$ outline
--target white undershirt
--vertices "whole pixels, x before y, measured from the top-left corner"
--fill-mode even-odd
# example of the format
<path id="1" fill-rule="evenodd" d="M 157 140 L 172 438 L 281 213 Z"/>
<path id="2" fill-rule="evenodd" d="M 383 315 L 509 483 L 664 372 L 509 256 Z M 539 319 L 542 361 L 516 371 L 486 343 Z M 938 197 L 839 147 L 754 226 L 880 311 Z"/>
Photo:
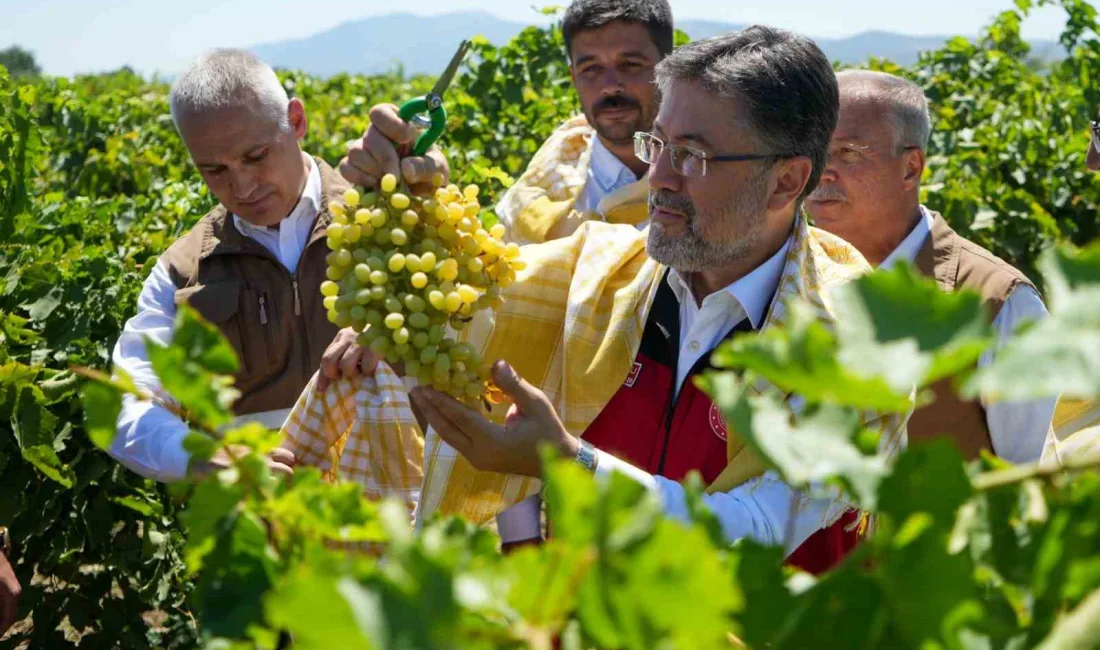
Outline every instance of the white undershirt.
<path id="1" fill-rule="evenodd" d="M 606 147 L 594 132 L 592 136 L 593 141 L 589 167 L 585 185 L 575 201 L 574 207 L 576 211 L 603 215 L 598 210 L 599 203 L 607 196 L 619 189 L 638 181 L 637 175 Z M 640 229 L 644 228 L 648 220 L 636 226 Z"/>
<path id="2" fill-rule="evenodd" d="M 189 430 L 181 420 L 162 407 L 126 397 L 119 416 L 117 434 L 109 453 L 128 468 L 143 476 L 162 481 L 178 480 L 186 475 L 190 455 L 181 446 Z M 145 338 L 166 346 L 172 337 L 176 313 L 175 296 L 176 288 L 164 264 L 158 261 L 144 283 L 138 299 L 137 314 L 127 321 L 111 356 L 114 366 L 127 372 L 138 386 L 155 392 L 160 386 L 145 349 Z M 291 213 L 275 228 L 257 227 L 233 214 L 233 223 L 243 235 L 262 243 L 291 273 L 295 271 L 321 206 L 322 198 L 320 172 L 311 157 L 303 154 L 311 169 L 301 198 Z M 260 414 L 254 417 L 274 429 L 282 425 L 276 419 Z"/>
<path id="3" fill-rule="evenodd" d="M 1027 463 L 1039 460 L 1048 434 L 1057 399 L 1053 397 L 1015 403 L 991 401 L 982 396 L 981 402 L 984 409 L 994 451 L 999 456 L 1013 463 Z M 1048 313 L 1038 293 L 1031 286 L 1019 285 L 1008 296 L 992 323 L 996 336 L 995 346 L 981 355 L 978 363 L 979 367 L 987 367 L 1021 324 L 1045 318 Z M 881 264 L 880 268 L 888 268 L 902 261 L 914 263 L 931 232 L 933 215 L 921 205 L 922 217 L 903 241 Z"/>

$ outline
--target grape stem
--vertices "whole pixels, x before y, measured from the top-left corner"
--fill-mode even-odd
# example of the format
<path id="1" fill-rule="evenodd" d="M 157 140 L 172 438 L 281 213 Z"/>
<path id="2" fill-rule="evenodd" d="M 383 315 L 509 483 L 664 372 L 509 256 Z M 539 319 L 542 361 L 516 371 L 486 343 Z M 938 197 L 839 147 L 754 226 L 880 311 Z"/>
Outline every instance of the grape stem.
<path id="1" fill-rule="evenodd" d="M 149 391 L 135 386 L 123 384 L 104 372 L 82 366 L 71 366 L 70 370 L 77 375 L 113 388 L 123 394 L 131 395 L 142 401 L 151 401 L 165 409 L 195 429 L 217 441 L 221 441 L 222 435 L 216 427 L 197 419 L 190 411 L 171 401 L 163 399 Z M 231 461 L 233 466 L 239 468 L 242 457 L 234 452 L 230 445 L 222 445 L 218 448 L 224 451 Z M 270 500 L 273 495 L 262 485 L 249 481 L 251 487 L 255 489 L 264 500 Z M 248 476 L 247 472 L 242 472 L 241 477 Z"/>
<path id="2" fill-rule="evenodd" d="M 975 489 L 979 491 L 985 491 L 1019 483 L 1035 478 L 1047 480 L 1069 471 L 1086 470 L 1100 467 L 1100 453 L 1092 453 L 1069 458 L 1062 461 L 1057 465 L 1044 465 L 1036 463 L 1011 467 L 1006 469 L 987 472 L 975 476 L 972 482 Z"/>

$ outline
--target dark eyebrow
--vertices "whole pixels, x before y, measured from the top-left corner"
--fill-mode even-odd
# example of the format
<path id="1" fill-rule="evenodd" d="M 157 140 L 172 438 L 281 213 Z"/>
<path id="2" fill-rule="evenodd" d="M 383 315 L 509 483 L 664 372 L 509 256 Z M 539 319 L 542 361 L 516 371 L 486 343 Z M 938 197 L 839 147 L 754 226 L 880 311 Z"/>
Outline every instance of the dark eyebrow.
<path id="1" fill-rule="evenodd" d="M 675 139 L 682 142 L 690 142 L 705 147 L 710 147 L 710 145 L 706 138 L 700 134 L 689 133 L 676 137 Z"/>
<path id="2" fill-rule="evenodd" d="M 582 65 L 595 59 L 595 55 L 588 54 L 578 57 L 573 63 L 573 65 L 578 67 Z"/>

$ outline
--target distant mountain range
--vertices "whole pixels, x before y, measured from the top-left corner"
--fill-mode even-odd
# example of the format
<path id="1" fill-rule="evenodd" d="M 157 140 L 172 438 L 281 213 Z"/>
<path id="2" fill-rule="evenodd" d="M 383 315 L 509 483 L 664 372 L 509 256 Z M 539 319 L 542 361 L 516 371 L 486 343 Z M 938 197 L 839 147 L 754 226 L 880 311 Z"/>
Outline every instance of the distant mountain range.
<path id="1" fill-rule="evenodd" d="M 495 44 L 503 44 L 529 25 L 498 18 L 486 12 L 464 11 L 428 16 L 405 13 L 393 13 L 343 23 L 329 30 L 301 39 L 255 45 L 250 49 L 274 67 L 296 69 L 324 77 L 340 73 L 376 74 L 391 71 L 401 66 L 407 74 L 438 74 L 445 66 L 459 41 L 480 34 Z M 843 38 L 820 38 L 815 40 L 830 59 L 849 64 L 863 63 L 872 57 L 886 58 L 903 65 L 915 62 L 919 52 L 940 47 L 951 36 L 913 36 L 890 32 L 870 31 Z M 703 20 L 682 20 L 676 25 L 694 39 L 704 38 L 743 28 L 743 25 Z M 1033 42 L 1033 50 L 1037 56 L 1059 56 L 1058 45 L 1052 41 Z"/>

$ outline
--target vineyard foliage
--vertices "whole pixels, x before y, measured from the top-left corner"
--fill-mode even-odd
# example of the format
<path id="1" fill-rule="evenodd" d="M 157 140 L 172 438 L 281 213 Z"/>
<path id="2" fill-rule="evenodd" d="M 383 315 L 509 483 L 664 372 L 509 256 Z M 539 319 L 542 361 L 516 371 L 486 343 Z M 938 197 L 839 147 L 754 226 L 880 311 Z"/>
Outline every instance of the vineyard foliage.
<path id="1" fill-rule="evenodd" d="M 908 386 L 965 371 L 990 340 L 975 296 L 940 296 L 905 269 L 874 275 L 850 286 L 841 299 L 868 316 L 831 334 L 807 319 L 769 338 L 743 338 L 721 350 L 706 384 L 734 428 L 792 483 L 812 489 L 842 489 L 875 514 L 873 535 L 840 568 L 818 579 L 784 572 L 781 549 L 722 543 L 718 524 L 699 506 L 690 526 L 663 519 L 653 498 L 624 479 L 598 485 L 572 465 L 551 463 L 545 494 L 555 536 L 549 544 L 501 557 L 492 534 L 456 520 L 435 521 L 413 536 L 400 506 L 361 501 L 354 485 L 331 485 L 306 469 L 289 486 L 273 481 L 258 456 L 278 442 L 272 432 L 246 427 L 216 441 L 205 434 L 212 422 L 196 422 L 189 444 L 201 457 L 230 442 L 248 447 L 232 469 L 188 486 L 162 486 L 135 476 L 105 455 L 124 384 L 82 380 L 71 367 L 108 370 L 110 352 L 154 258 L 213 205 L 168 117 L 167 85 L 125 72 L 74 78 L 11 79 L 0 67 L 0 525 L 11 526 L 17 545 L 15 569 L 25 587 L 21 621 L 0 646 L 43 648 L 275 648 L 292 640 L 295 648 L 589 648 L 818 647 L 951 648 L 1093 647 L 1100 635 L 1100 478 L 1093 467 L 1070 472 L 1004 467 L 991 458 L 967 467 L 946 442 L 907 450 L 892 468 L 870 453 L 877 432 L 856 430 L 856 409 L 904 401 Z M 1047 65 L 1031 61 L 1018 27 L 1034 3 L 1018 0 L 972 43 L 957 38 L 905 70 L 883 60 L 871 64 L 915 79 L 932 99 L 935 120 L 924 199 L 963 233 L 995 251 L 1050 288 L 1051 332 L 1026 332 L 989 372 L 969 377 L 966 389 L 1020 386 L 1020 367 L 1043 368 L 1041 389 L 1094 398 L 1100 391 L 1094 346 L 1100 339 L 1100 247 L 1075 250 L 1100 236 L 1100 177 L 1085 172 L 1086 126 L 1100 100 L 1100 46 L 1096 10 L 1085 0 L 1057 0 L 1066 13 L 1065 60 Z M 443 141 L 458 183 L 477 182 L 490 206 L 556 125 L 577 112 L 558 28 L 529 28 L 501 47 L 475 39 L 473 57 L 448 93 L 449 125 Z M 319 78 L 285 71 L 283 84 L 306 104 L 310 122 L 304 149 L 334 164 L 366 126 L 369 106 L 426 92 L 434 79 L 392 76 Z M 211 386 L 179 394 L 210 395 L 225 367 L 226 343 L 184 309 L 169 357 L 186 361 L 162 377 L 166 387 Z M 810 404 L 802 417 L 791 419 L 773 394 L 750 396 L 743 388 L 754 376 L 801 389 Z M 215 399 L 192 410 L 218 413 Z"/>

